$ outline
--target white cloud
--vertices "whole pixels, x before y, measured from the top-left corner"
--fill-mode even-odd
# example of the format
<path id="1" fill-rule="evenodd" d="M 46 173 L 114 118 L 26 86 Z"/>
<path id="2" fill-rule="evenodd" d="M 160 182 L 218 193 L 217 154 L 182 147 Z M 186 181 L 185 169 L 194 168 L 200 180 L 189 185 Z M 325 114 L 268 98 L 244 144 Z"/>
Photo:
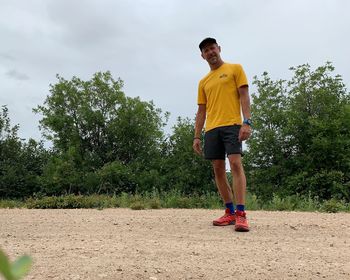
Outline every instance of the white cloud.
<path id="1" fill-rule="evenodd" d="M 17 70 L 13 69 L 8 71 L 4 74 L 8 77 L 16 80 L 29 80 L 29 76 L 24 73 L 18 72 Z"/>
<path id="2" fill-rule="evenodd" d="M 98 0 L 75 1 L 61 0 L 5 1 L 1 1 L 0 17 L 0 73 L 6 73 L 0 76 L 0 104 L 8 104 L 13 122 L 20 124 L 23 137 L 38 137 L 38 118 L 30 110 L 43 102 L 48 92 L 50 83 L 55 83 L 57 73 L 69 80 L 73 75 L 89 80 L 94 72 L 110 70 L 115 78 L 120 77 L 125 81 L 125 93 L 130 96 L 139 96 L 144 100 L 153 100 L 156 105 L 166 111 L 170 111 L 172 124 L 180 116 L 193 118 L 196 110 L 197 82 L 209 69 L 200 56 L 198 44 L 204 37 L 215 36 L 222 47 L 223 60 L 240 63 L 245 67 L 249 80 L 267 70 L 275 79 L 289 77 L 289 67 L 307 63 L 314 67 L 322 65 L 327 61 L 333 61 L 337 73 L 342 74 L 345 82 L 349 86 L 350 78 L 348 70 L 350 42 L 348 38 L 350 19 L 347 15 L 349 0 L 314 0 L 304 1 L 252 0 L 248 1 L 210 0 L 193 1 L 177 0 L 140 0 L 131 2 L 127 0 Z"/>

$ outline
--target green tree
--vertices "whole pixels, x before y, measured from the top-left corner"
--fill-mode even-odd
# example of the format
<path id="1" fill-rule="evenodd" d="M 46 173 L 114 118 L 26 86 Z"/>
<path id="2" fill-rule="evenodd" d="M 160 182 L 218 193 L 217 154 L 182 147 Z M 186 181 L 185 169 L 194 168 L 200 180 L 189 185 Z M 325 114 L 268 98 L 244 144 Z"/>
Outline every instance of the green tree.
<path id="1" fill-rule="evenodd" d="M 253 95 L 252 113 L 255 120 L 254 132 L 252 138 L 247 142 L 249 149 L 246 161 L 252 191 L 262 196 L 267 197 L 275 193 L 282 195 L 300 194 L 305 195 L 310 193 L 321 198 L 328 199 L 333 197 L 350 201 L 350 131 L 349 112 L 350 100 L 349 95 L 339 75 L 333 75 L 334 68 L 330 62 L 312 71 L 308 64 L 291 68 L 295 75 L 289 82 L 283 81 L 273 82 L 265 72 L 262 79 L 255 78 L 254 83 L 257 87 L 257 94 Z"/>
<path id="2" fill-rule="evenodd" d="M 48 158 L 48 154 L 44 148 L 42 143 L 39 143 L 32 139 L 26 142 L 19 138 L 18 133 L 19 126 L 17 125 L 11 127 L 10 119 L 8 115 L 8 110 L 6 106 L 3 106 L 0 115 L 0 197 L 19 198 L 29 196 L 40 190 L 39 183 L 39 176 L 41 176 L 43 168 Z"/>
<path id="3" fill-rule="evenodd" d="M 252 137 L 247 141 L 248 147 L 248 151 L 243 158 L 245 166 L 249 179 L 248 187 L 251 191 L 259 193 L 260 196 L 267 197 L 281 185 L 282 174 L 284 170 L 280 163 L 283 162 L 290 152 L 289 147 L 285 140 L 286 136 L 284 130 L 287 121 L 286 114 L 286 89 L 284 80 L 272 81 L 267 72 L 264 72 L 261 81 L 255 77 L 254 84 L 256 85 L 258 94 L 252 95 L 252 111 L 254 119 L 254 127 Z M 274 190 L 271 189 L 273 186 Z"/>
<path id="4" fill-rule="evenodd" d="M 160 157 L 160 144 L 163 140 L 163 128 L 168 118 L 168 113 L 163 114 L 152 102 L 144 102 L 137 98 L 127 97 L 122 90 L 123 84 L 122 79 L 114 80 L 109 72 L 94 74 L 91 80 L 83 81 L 75 76 L 69 81 L 57 75 L 58 83 L 50 86 L 50 93 L 42 106 L 38 106 L 34 111 L 44 116 L 40 122 L 45 137 L 53 142 L 53 149 L 55 154 L 45 171 L 45 177 L 43 181 L 47 188 L 47 192 L 73 193 L 80 192 L 95 192 L 106 188 L 106 178 L 111 178 L 106 175 L 112 169 L 125 170 L 125 173 L 130 168 L 121 169 L 119 164 L 137 167 L 133 172 L 138 173 L 152 166 Z M 137 184 L 130 182 L 126 189 L 135 192 Z M 92 190 L 92 182 L 98 182 L 105 185 L 98 185 Z M 102 181 L 97 177 L 104 174 Z M 119 191 L 121 186 L 117 186 L 115 191 Z M 130 177 L 124 175 L 124 179 Z M 108 190 L 113 191 L 109 186 Z M 103 172 L 98 172 L 102 168 Z"/>
<path id="5" fill-rule="evenodd" d="M 301 193 L 309 191 L 323 198 L 335 197 L 350 200 L 350 133 L 349 110 L 350 100 L 349 95 L 339 75 L 332 75 L 334 68 L 329 62 L 322 66 L 311 72 L 310 65 L 304 65 L 291 69 L 295 72 L 294 77 L 289 83 L 290 92 L 288 131 L 290 138 L 290 145 L 296 151 L 297 157 L 295 157 L 294 166 L 295 171 L 292 177 L 291 184 L 287 179 L 286 186 L 297 185 L 296 191 Z"/>
<path id="6" fill-rule="evenodd" d="M 166 147 L 163 166 L 164 166 L 163 170 L 166 180 L 167 191 L 176 190 L 186 194 L 191 194 L 195 193 L 200 194 L 217 190 L 216 189 L 213 180 L 212 168 L 210 162 L 195 154 L 192 147 L 194 131 L 194 123 L 188 118 L 182 119 L 184 118 L 179 117 L 176 124 L 173 128 L 173 132 L 166 143 Z"/>

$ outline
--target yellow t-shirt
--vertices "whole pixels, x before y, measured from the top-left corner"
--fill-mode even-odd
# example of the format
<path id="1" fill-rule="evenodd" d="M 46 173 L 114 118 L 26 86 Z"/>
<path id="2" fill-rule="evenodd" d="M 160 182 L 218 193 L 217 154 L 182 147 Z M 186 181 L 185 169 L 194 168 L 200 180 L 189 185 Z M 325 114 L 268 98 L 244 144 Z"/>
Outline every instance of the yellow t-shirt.
<path id="1" fill-rule="evenodd" d="M 242 124 L 240 99 L 238 89 L 240 86 L 249 85 L 244 71 L 240 64 L 233 64 L 225 63 L 217 69 L 211 71 L 199 82 L 198 93 L 198 104 L 206 104 L 206 120 L 205 131 L 208 131 L 217 127 L 218 127 L 236 124 Z"/>

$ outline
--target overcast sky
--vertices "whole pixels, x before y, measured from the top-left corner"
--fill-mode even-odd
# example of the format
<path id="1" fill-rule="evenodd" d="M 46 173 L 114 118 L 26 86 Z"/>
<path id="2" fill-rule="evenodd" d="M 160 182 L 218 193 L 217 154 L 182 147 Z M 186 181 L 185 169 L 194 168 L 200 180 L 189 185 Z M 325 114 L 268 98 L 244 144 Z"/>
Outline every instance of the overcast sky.
<path id="1" fill-rule="evenodd" d="M 156 106 L 171 113 L 169 126 L 174 124 L 178 116 L 194 118 L 197 107 L 196 102 L 198 81 L 210 70 L 207 64 L 200 56 L 198 44 L 205 37 L 215 37 L 222 48 L 223 61 L 242 64 L 250 82 L 255 75 L 259 76 L 265 71 L 269 72 L 273 79 L 290 78 L 289 67 L 309 63 L 313 69 L 329 61 L 333 62 L 337 74 L 341 75 L 348 89 L 350 84 L 350 16 L 350 0 L 240 0 L 185 0 L 80 0 L 0 0 L 0 105 L 8 105 L 12 124 L 20 124 L 20 136 L 27 139 L 31 137 L 38 140 L 42 137 L 38 127 L 40 116 L 33 113 L 32 108 L 42 104 L 49 93 L 49 84 L 56 83 L 56 73 L 68 80 L 75 76 L 88 81 L 95 72 L 110 70 L 115 80 L 119 77 L 125 82 L 124 93 L 132 97 L 138 96 L 145 101 L 153 100 Z"/>

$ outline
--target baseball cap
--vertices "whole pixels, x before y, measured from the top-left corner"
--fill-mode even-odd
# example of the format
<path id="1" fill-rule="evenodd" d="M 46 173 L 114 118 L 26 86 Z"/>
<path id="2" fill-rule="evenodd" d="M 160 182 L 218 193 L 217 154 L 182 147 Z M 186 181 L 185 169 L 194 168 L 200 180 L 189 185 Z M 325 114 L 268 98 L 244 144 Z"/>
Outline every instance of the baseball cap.
<path id="1" fill-rule="evenodd" d="M 204 39 L 203 39 L 199 45 L 200 50 L 202 51 L 203 48 L 210 44 L 215 44 L 213 43 L 217 44 L 216 39 L 208 37 Z"/>

